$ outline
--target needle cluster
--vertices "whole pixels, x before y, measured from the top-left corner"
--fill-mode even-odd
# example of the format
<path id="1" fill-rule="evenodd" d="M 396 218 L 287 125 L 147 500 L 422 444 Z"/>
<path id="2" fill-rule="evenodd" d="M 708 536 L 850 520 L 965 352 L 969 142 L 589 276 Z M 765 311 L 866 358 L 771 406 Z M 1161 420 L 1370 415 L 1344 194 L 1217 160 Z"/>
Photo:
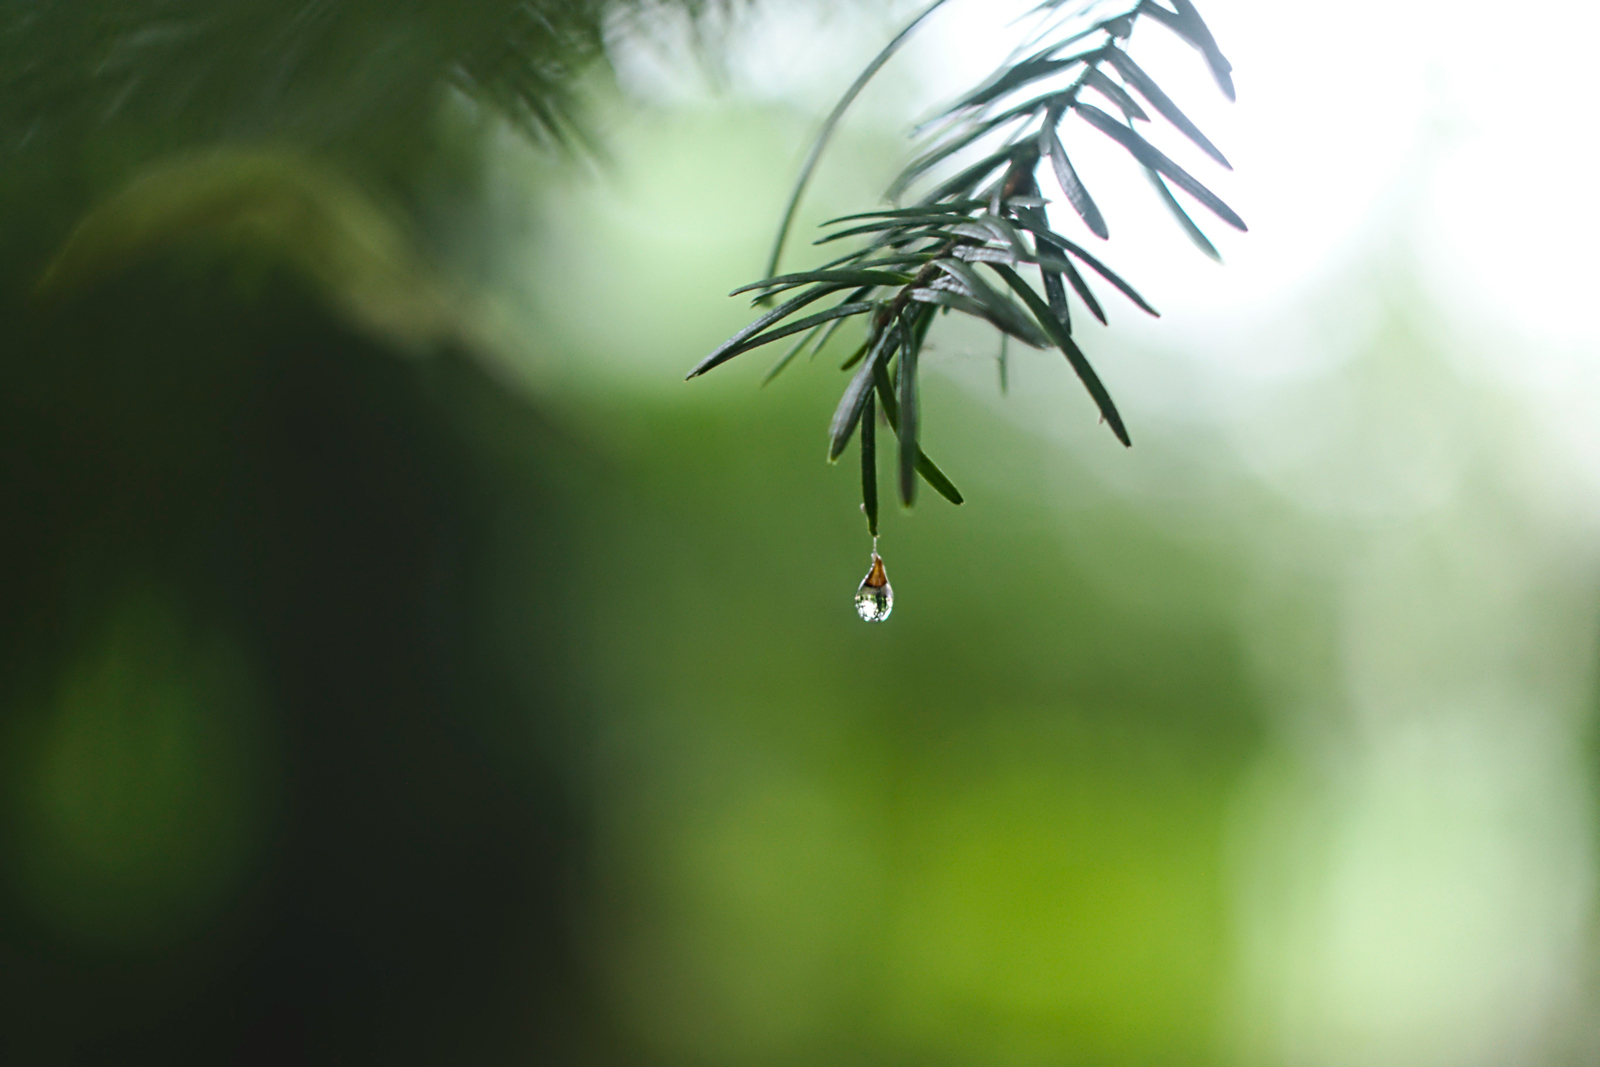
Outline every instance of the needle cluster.
<path id="1" fill-rule="evenodd" d="M 982 320 L 1025 346 L 1060 349 L 1119 442 L 1131 444 L 1122 416 L 1074 336 L 1068 290 L 1102 324 L 1106 315 L 1084 275 L 1096 275 L 1143 311 L 1158 313 L 1127 281 L 1079 243 L 1051 228 L 1039 176 L 1048 168 L 1072 209 L 1097 239 L 1110 237 L 1104 218 L 1071 162 L 1058 131 L 1070 115 L 1112 140 L 1146 173 L 1185 231 L 1212 257 L 1217 253 L 1172 191 L 1179 190 L 1229 225 L 1244 231 L 1245 223 L 1229 206 L 1141 134 L 1137 125 L 1159 115 L 1219 164 L 1229 168 L 1227 159 L 1127 52 L 1128 41 L 1139 19 L 1155 20 L 1199 50 L 1224 95 L 1234 98 L 1230 67 L 1192 3 L 1175 0 L 1047 0 L 1037 6 L 1038 26 L 1005 65 L 922 127 L 923 147 L 887 191 L 891 207 L 832 220 L 817 245 L 854 240 L 854 249 L 811 270 L 779 274 L 778 264 L 796 207 L 827 140 L 862 87 L 920 24 L 947 1 L 938 0 L 924 10 L 868 66 L 829 117 L 802 169 L 764 279 L 734 291 L 754 293 L 757 306 L 781 301 L 710 353 L 687 376 L 694 378 L 750 350 L 787 338 L 796 338 L 767 374 L 769 381 L 807 348 L 816 353 L 848 322 L 865 322 L 865 335 L 842 365 L 852 375 L 829 425 L 829 459 L 841 457 L 859 426 L 864 510 L 872 533 L 877 534 L 875 408 L 899 440 L 898 491 L 904 505 L 913 504 L 919 479 L 956 505 L 962 494 L 923 451 L 917 384 L 919 357 L 935 319 L 953 312 Z"/>

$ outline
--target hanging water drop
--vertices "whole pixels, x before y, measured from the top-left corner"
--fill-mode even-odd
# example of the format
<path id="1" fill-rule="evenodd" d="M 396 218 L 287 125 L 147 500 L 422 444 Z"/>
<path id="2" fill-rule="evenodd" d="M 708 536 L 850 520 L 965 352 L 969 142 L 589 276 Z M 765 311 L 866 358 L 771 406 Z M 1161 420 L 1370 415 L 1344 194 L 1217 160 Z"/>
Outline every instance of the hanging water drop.
<path id="1" fill-rule="evenodd" d="M 865 622 L 883 622 L 890 616 L 893 606 L 893 593 L 881 557 L 874 551 L 871 557 L 871 567 L 855 593 L 855 604 L 859 615 Z"/>

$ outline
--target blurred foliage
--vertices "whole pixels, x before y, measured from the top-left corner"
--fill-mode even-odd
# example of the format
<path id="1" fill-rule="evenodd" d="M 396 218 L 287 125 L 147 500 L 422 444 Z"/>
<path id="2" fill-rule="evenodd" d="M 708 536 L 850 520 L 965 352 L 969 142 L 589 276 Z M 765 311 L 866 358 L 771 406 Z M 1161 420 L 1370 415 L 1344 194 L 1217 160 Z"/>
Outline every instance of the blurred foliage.
<path id="1" fill-rule="evenodd" d="M 346 328 L 289 276 L 267 271 L 244 293 L 216 260 L 158 256 L 51 309 L 14 318 L 4 374 L 4 492 L 22 507 L 0 535 L 9 569 L 3 630 L 7 798 L 0 1038 L 14 1062 L 312 1061 L 379 1055 L 397 1062 L 433 1062 L 466 1039 L 550 1047 L 582 1033 L 581 1013 L 568 1007 L 560 883 L 576 830 L 555 744 L 564 721 L 563 610 L 550 582 L 525 584 L 514 668 L 482 634 L 484 600 L 505 575 L 485 576 L 482 546 L 510 513 L 538 572 L 559 567 L 563 507 L 548 487 L 566 449 L 459 354 L 414 363 Z M 538 1035 L 525 1040 L 481 1020 L 511 1011 Z"/>
<path id="2" fill-rule="evenodd" d="M 1232 582 L 1225 568 L 1158 530 L 1079 470 L 1066 491 L 1079 503 L 1071 541 L 1059 540 L 1044 503 L 989 469 L 969 471 L 995 521 L 975 526 L 960 512 L 931 510 L 894 540 L 891 561 L 908 602 L 889 624 L 865 637 L 846 595 L 867 557 L 831 472 L 793 449 L 827 380 L 814 374 L 758 405 L 632 406 L 625 418 L 652 447 L 632 454 L 593 535 L 600 610 L 583 637 L 606 718 L 597 765 L 602 875 L 595 919 L 613 983 L 645 1038 L 680 1062 L 801 1063 L 824 1057 L 857 1062 L 1209 1062 L 1219 1055 L 1218 1023 L 1228 976 L 1224 829 L 1233 781 L 1259 745 L 1255 697 L 1224 615 Z M 1046 460 L 1038 441 L 971 412 L 947 431 L 958 445 L 1025 466 Z M 1159 602 L 1134 603 L 1114 590 L 1154 580 L 1166 590 Z M 793 530 L 817 531 L 797 553 Z"/>
<path id="3" fill-rule="evenodd" d="M 236 651 L 183 621 L 150 590 L 131 589 L 112 608 L 105 629 L 61 679 L 53 705 L 15 722 L 13 729 L 38 736 L 12 738 L 12 746 L 35 755 L 28 765 L 11 768 L 24 816 L 22 861 L 33 907 L 63 929 L 95 942 L 170 938 L 166 923 L 202 920 L 219 895 L 229 890 L 260 845 L 261 829 L 271 807 L 260 765 L 271 760 L 272 741 L 263 735 L 260 694 Z"/>
<path id="4" fill-rule="evenodd" d="M 85 215 L 41 278 L 38 291 L 43 298 L 58 298 L 67 289 L 81 289 L 174 246 L 201 246 L 239 258 L 291 268 L 349 322 L 404 350 L 422 351 L 446 342 L 473 340 L 462 336 L 463 317 L 407 236 L 345 177 L 285 152 L 218 150 L 154 165 Z"/>
<path id="5" fill-rule="evenodd" d="M 578 75 L 600 56 L 604 5 L 588 0 L 470 0 L 453 4 L 359 0 L 216 4 L 185 0 L 84 4 L 47 0 L 8 4 L 3 22 L 5 102 L 0 118 L 6 150 L 17 154 L 70 145 L 91 133 L 103 141 L 96 154 L 170 149 L 198 141 L 291 139 L 356 160 L 375 150 L 383 163 L 417 158 L 416 127 L 427 119 L 443 84 L 453 83 L 507 106 L 528 131 L 542 137 L 562 137 Z"/>
<path id="6" fill-rule="evenodd" d="M 0 1059 L 21 1063 L 467 1061 L 604 1044 L 567 929 L 564 880 L 579 853 L 580 799 L 563 756 L 570 709 L 560 574 L 568 506 L 552 485 L 573 449 L 478 367 L 484 316 L 465 314 L 440 250 L 474 214 L 484 140 L 505 119 L 541 140 L 561 140 L 578 80 L 601 58 L 602 6 L 577 3 L 151 3 L 12 3 L 0 7 L 0 303 L 7 324 L 0 384 L 0 490 L 15 510 L 0 533 L 6 568 L 1 618 Z M 515 623 L 484 634 L 506 573 L 486 574 L 486 548 L 512 516 L 523 549 Z"/>
<path id="7" fill-rule="evenodd" d="M 852 485 L 804 449 L 831 374 L 794 375 L 755 402 L 737 381 L 658 393 L 648 384 L 729 324 L 678 299 L 745 250 L 703 244 L 705 203 L 732 214 L 759 201 L 802 122 L 772 109 L 706 119 L 699 139 L 649 113 L 648 205 L 573 248 L 507 222 L 530 199 L 570 208 L 505 131 L 519 128 L 542 147 L 576 139 L 571 90 L 603 57 L 606 11 L 589 3 L 15 3 L 0 8 L 0 303 L 7 323 L 0 369 L 0 554 L 0 1060 L 26 1064 L 320 1063 L 993 1064 L 1224 1063 L 1240 933 L 1231 856 L 1241 787 L 1269 744 L 1259 656 L 1238 622 L 1248 567 L 1189 528 L 1190 514 L 1110 489 L 1089 457 L 969 403 L 955 416 L 962 340 L 938 348 L 922 405 L 975 507 L 896 516 L 886 551 L 902 605 L 888 627 L 863 628 L 848 603 L 867 556 Z M 1294 699 L 1336 701 L 1330 593 L 1318 577 L 1273 588 L 1267 649 Z M 1061 401 L 1067 368 L 1019 350 L 1010 361 L 1012 400 Z M 567 324 L 533 300 L 503 316 L 511 276 L 549 289 Z"/>

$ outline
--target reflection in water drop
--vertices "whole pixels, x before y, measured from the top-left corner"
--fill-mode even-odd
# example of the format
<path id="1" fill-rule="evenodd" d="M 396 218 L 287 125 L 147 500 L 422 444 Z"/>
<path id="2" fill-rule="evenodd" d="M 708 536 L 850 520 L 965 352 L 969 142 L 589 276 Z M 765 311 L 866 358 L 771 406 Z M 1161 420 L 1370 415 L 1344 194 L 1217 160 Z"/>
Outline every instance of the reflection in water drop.
<path id="1" fill-rule="evenodd" d="M 869 622 L 883 622 L 890 616 L 893 606 L 893 593 L 881 558 L 874 550 L 870 570 L 861 583 L 855 596 L 856 608 L 862 619 Z"/>

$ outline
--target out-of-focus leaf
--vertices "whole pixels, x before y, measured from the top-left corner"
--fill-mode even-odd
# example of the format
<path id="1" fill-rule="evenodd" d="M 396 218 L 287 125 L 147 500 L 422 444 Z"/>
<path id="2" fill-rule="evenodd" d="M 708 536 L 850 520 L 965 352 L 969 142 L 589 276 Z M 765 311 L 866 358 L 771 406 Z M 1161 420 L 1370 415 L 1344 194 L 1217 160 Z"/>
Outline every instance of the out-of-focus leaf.
<path id="1" fill-rule="evenodd" d="M 1058 46 L 1092 34 L 1124 19 L 1138 7 L 1138 0 L 1094 0 L 1086 4 L 1065 4 L 1058 0 L 1044 0 L 1033 11 L 1047 11 L 1067 8 L 1064 18 L 1049 29 L 1049 35 L 1064 34 L 1064 38 L 1058 42 Z"/>
<path id="2" fill-rule="evenodd" d="M 1229 224 L 1242 231 L 1249 229 L 1233 210 L 1168 157 L 1146 141 L 1136 132 L 1091 105 L 1079 103 L 1074 108 L 1084 119 L 1128 150 L 1140 163 L 1166 176 Z"/>
<path id="3" fill-rule="evenodd" d="M 997 128 L 1014 119 L 1038 115 L 1053 107 L 1063 105 L 1070 97 L 1070 90 L 1051 90 L 1023 101 L 984 121 L 980 126 Z"/>
<path id="4" fill-rule="evenodd" d="M 1152 0 L 1143 0 L 1139 8 L 1140 13 L 1148 15 L 1167 26 L 1202 53 L 1220 89 L 1230 101 L 1237 99 L 1231 75 L 1232 66 L 1222 54 L 1209 30 L 1192 4 L 1182 0 L 1174 0 L 1175 13 Z"/>
<path id="5" fill-rule="evenodd" d="M 944 137 L 935 142 L 934 146 L 905 167 L 890 190 L 891 198 L 910 186 L 916 179 L 985 137 L 996 133 L 1008 124 L 1036 113 L 1040 106 L 1039 101 L 1030 101 L 1001 115 L 975 123 L 959 135 Z"/>
<path id="6" fill-rule="evenodd" d="M 1131 447 L 1131 442 L 1121 418 L 1108 392 L 1079 347 L 1061 326 L 1047 305 L 1025 281 L 1010 268 L 1000 265 L 992 265 L 992 269 L 996 271 L 1029 306 L 1041 325 L 1064 354 L 1095 402 L 1102 416 L 1119 440 L 1126 446 Z"/>
<path id="7" fill-rule="evenodd" d="M 1101 306 L 1078 271 L 1073 266 L 1069 260 L 1063 259 L 1064 268 L 1063 272 L 1079 297 L 1083 301 L 1095 318 L 1103 324 L 1107 324 L 1107 318 Z"/>
<path id="8" fill-rule="evenodd" d="M 1007 67 L 973 93 L 959 100 L 949 108 L 947 113 L 952 113 L 989 103 L 1021 87 L 1054 75 L 1084 61 L 1083 57 L 1073 57 L 1058 59 L 1045 57 L 1025 60 Z"/>
<path id="9" fill-rule="evenodd" d="M 1148 121 L 1148 116 L 1125 90 L 1096 67 L 1085 74 L 1084 85 L 1097 90 L 1119 108 L 1130 121 L 1136 119 Z M 1119 55 L 1123 55 L 1120 49 L 1109 49 L 1106 54 L 1114 63 Z"/>
<path id="10" fill-rule="evenodd" d="M 1145 172 L 1161 199 L 1190 240 L 1202 253 L 1217 262 L 1221 262 L 1220 253 L 1183 208 L 1172 193 L 1160 175 L 1153 170 L 1145 167 Z"/>
<path id="11" fill-rule="evenodd" d="M 1058 181 L 1069 202 L 1091 231 L 1100 238 L 1107 239 L 1109 235 L 1103 216 L 1083 185 L 1067 156 L 1054 124 L 1048 121 L 1041 131 L 1041 150 L 1048 154 Z"/>
<path id="12" fill-rule="evenodd" d="M 1213 159 L 1224 167 L 1231 170 L 1231 165 L 1220 151 L 1181 111 L 1176 105 L 1136 63 L 1121 49 L 1113 49 L 1108 54 L 1108 58 L 1125 80 L 1150 102 L 1152 106 Z"/>

